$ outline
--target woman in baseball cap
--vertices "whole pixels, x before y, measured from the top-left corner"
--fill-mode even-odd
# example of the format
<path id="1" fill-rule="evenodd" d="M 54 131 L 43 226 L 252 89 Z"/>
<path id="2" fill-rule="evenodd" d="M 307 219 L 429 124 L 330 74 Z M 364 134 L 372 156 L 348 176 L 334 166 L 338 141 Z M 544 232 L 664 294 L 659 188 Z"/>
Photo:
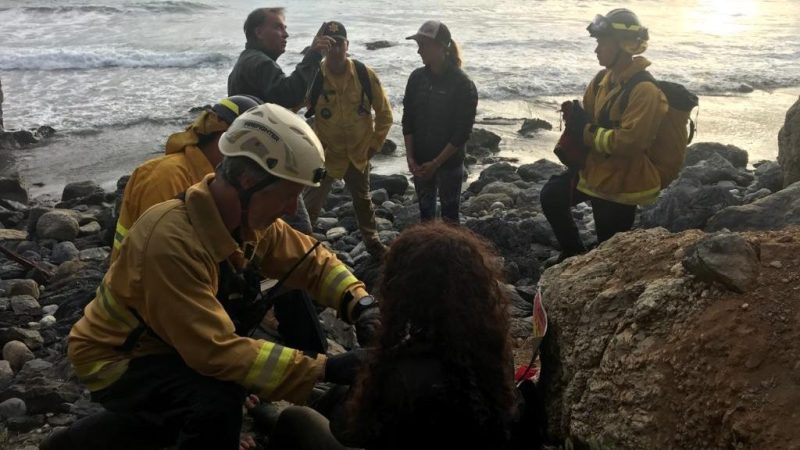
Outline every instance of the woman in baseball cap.
<path id="1" fill-rule="evenodd" d="M 416 41 L 424 66 L 413 71 L 407 83 L 403 102 L 404 110 L 402 121 L 408 166 L 413 176 L 419 204 L 421 221 L 427 221 L 436 218 L 437 195 L 441 204 L 441 218 L 458 225 L 461 188 L 463 182 L 465 147 L 473 126 L 478 99 L 475 85 L 461 68 L 461 55 L 448 27 L 440 21 L 431 20 L 424 23 L 415 34 L 406 38 Z"/>

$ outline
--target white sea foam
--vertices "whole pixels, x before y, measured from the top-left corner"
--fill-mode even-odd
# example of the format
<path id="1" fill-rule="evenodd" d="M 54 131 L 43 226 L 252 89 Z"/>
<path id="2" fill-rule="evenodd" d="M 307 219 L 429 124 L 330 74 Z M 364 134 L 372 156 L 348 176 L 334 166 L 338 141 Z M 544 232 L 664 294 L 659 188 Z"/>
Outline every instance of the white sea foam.
<path id="1" fill-rule="evenodd" d="M 212 66 L 231 63 L 231 58 L 227 55 L 197 51 L 175 52 L 162 52 L 124 48 L 94 48 L 44 49 L 6 48 L 0 50 L 0 70 L 75 70 L 117 67 L 136 68 L 182 68 L 204 66 Z"/>

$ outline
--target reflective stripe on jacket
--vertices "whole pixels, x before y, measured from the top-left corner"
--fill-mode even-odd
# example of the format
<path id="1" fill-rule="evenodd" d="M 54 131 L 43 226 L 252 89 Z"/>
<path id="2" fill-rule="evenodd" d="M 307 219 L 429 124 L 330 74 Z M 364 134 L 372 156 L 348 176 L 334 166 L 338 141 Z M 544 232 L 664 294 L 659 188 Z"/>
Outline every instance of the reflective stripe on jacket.
<path id="1" fill-rule="evenodd" d="M 237 382 L 266 399 L 284 399 L 294 402 L 303 402 L 324 372 L 325 356 L 308 357 L 299 351 L 269 342 L 235 335 L 233 323 L 216 297 L 219 263 L 226 259 L 239 266 L 246 262 L 245 254 L 250 254 L 264 277 L 279 278 L 314 244 L 310 238 L 292 229 L 281 220 L 247 239 L 243 249 L 233 239 L 223 223 L 208 186 L 215 176 L 211 173 L 201 182 L 188 189 L 185 201 L 171 200 L 152 207 L 135 223 L 121 247 L 119 257 L 106 274 L 96 296 L 85 308 L 84 315 L 73 327 L 69 336 L 68 354 L 78 376 L 93 391 L 109 386 L 124 373 L 130 360 L 144 355 L 177 352 L 189 367 L 206 376 Z M 287 287 L 305 289 L 322 304 L 338 310 L 344 295 L 349 292 L 355 299 L 366 295 L 364 287 L 330 251 L 319 245 L 298 267 L 286 281 Z M 139 323 L 131 309 L 135 310 L 154 334 L 144 333 L 130 353 L 117 350 Z"/>
<path id="2" fill-rule="evenodd" d="M 196 145 L 185 146 L 182 152 L 168 154 L 164 156 L 147 161 L 135 169 L 131 175 L 125 188 L 120 208 L 111 256 L 111 262 L 115 261 L 119 253 L 119 249 L 130 228 L 140 215 L 155 204 L 171 199 L 192 185 L 200 181 L 214 169 L 202 151 Z"/>
<path id="3" fill-rule="evenodd" d="M 610 119 L 615 125 L 609 128 L 597 127 L 593 133 L 588 125 L 584 132 L 584 143 L 591 148 L 585 166 L 580 172 L 580 178 L 577 188 L 585 194 L 628 205 L 642 205 L 654 202 L 661 188 L 659 172 L 647 155 L 655 140 L 661 123 L 669 107 L 666 98 L 659 88 L 651 83 L 640 83 L 633 88 L 625 111 L 619 112 L 621 85 L 651 64 L 644 57 L 635 57 L 631 65 L 619 74 L 609 71 L 599 84 L 596 93 L 592 82 L 588 87 L 584 96 L 584 107 L 591 116 L 593 124 L 597 125 L 602 109 L 611 100 Z"/>
<path id="4" fill-rule="evenodd" d="M 361 104 L 367 100 L 362 96 L 362 88 L 356 72 L 354 63 L 348 58 L 348 68 L 344 75 L 338 76 L 331 74 L 324 61 L 321 68 L 324 81 L 321 94 L 318 98 L 315 108 L 316 114 L 313 126 L 325 149 L 325 158 L 327 173 L 331 178 L 342 179 L 350 163 L 361 172 L 365 170 L 369 161 L 368 152 L 370 148 L 380 150 L 391 126 L 393 118 L 390 104 L 375 73 L 367 67 L 371 85 L 373 98 L 371 107 L 375 112 L 374 123 L 370 106 Z"/>

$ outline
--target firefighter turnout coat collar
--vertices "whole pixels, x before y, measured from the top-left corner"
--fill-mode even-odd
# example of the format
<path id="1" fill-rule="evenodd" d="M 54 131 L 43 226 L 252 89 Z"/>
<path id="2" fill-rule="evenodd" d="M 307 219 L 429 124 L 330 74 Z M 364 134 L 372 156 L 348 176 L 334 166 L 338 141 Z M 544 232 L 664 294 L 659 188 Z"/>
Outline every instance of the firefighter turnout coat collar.
<path id="1" fill-rule="evenodd" d="M 177 352 L 189 367 L 206 376 L 236 382 L 265 399 L 303 402 L 324 372 L 325 355 L 310 357 L 299 351 L 270 342 L 235 335 L 233 323 L 216 297 L 219 263 L 227 260 L 239 267 L 251 259 L 264 277 L 279 278 L 314 244 L 310 238 L 292 229 L 280 219 L 268 228 L 257 232 L 241 247 L 231 236 L 223 222 L 208 186 L 215 176 L 210 174 L 199 183 L 189 188 L 184 201 L 177 199 L 158 204 L 144 213 L 131 229 L 121 246 L 119 256 L 107 272 L 94 298 L 85 308 L 84 315 L 73 327 L 69 336 L 68 354 L 78 377 L 93 391 L 107 387 L 122 376 L 131 360 L 144 355 Z M 357 298 L 367 295 L 364 287 L 333 254 L 319 245 L 298 267 L 286 281 L 287 286 L 306 290 L 320 303 L 338 310 L 346 292 Z M 119 349 L 133 330 L 140 324 L 135 312 L 153 332 L 143 334 L 134 348 L 126 352 Z"/>

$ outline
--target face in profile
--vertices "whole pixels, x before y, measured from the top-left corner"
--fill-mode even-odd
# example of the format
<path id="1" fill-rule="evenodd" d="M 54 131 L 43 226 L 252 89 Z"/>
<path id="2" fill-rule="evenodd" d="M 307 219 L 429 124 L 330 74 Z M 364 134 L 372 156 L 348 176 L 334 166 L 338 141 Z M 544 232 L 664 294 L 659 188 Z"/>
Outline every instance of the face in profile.
<path id="1" fill-rule="evenodd" d="M 421 36 L 416 39 L 418 46 L 418 53 L 420 56 L 424 65 L 429 66 L 437 61 L 442 61 L 444 58 L 444 47 L 439 43 L 433 39 L 428 37 Z"/>
<path id="2" fill-rule="evenodd" d="M 280 55 L 284 53 L 289 35 L 287 29 L 284 16 L 280 14 L 268 13 L 263 24 L 255 29 L 255 33 L 259 43 L 263 49 L 272 55 Z"/>

